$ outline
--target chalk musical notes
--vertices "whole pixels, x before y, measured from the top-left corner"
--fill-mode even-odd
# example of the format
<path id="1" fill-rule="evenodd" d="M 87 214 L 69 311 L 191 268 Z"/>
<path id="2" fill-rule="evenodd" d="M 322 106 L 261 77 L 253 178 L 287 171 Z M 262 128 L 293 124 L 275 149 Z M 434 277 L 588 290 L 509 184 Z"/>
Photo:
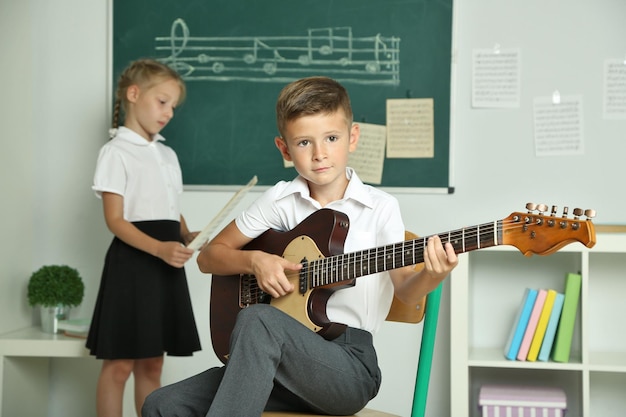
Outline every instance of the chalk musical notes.
<path id="1" fill-rule="evenodd" d="M 352 27 L 320 28 L 308 28 L 306 36 L 257 36 L 213 37 L 191 36 L 190 31 L 184 20 L 179 18 L 172 23 L 169 36 L 155 37 L 156 49 L 159 53 L 166 52 L 168 56 L 158 59 L 178 71 L 186 81 L 217 81 L 288 82 L 307 75 L 322 74 L 332 77 L 342 82 L 377 85 L 400 85 L 400 37 L 385 37 L 380 34 L 366 37 L 353 37 Z"/>

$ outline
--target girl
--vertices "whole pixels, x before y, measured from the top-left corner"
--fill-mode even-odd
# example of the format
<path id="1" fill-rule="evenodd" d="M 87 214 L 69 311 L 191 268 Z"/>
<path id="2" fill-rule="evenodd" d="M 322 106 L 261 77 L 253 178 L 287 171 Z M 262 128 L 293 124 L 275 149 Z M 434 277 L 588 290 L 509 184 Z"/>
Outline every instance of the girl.
<path id="1" fill-rule="evenodd" d="M 198 232 L 190 233 L 179 209 L 179 197 L 182 191 L 182 175 L 175 151 L 163 144 L 164 139 L 159 133 L 173 117 L 175 107 L 184 100 L 186 91 L 184 83 L 177 73 L 165 65 L 152 60 L 137 60 L 122 73 L 118 83 L 113 119 L 112 139 L 100 151 L 95 172 L 93 189 L 102 200 L 107 227 L 115 235 L 106 255 L 98 296 L 86 345 L 92 355 L 104 360 L 97 386 L 97 413 L 99 417 L 122 416 L 122 401 L 125 384 L 132 372 L 135 380 L 135 405 L 138 415 L 146 396 L 159 387 L 164 353 L 179 356 L 188 356 L 201 348 L 183 266 L 194 252 L 182 245 L 190 242 Z M 117 129 L 121 110 L 125 116 L 124 125 Z"/>

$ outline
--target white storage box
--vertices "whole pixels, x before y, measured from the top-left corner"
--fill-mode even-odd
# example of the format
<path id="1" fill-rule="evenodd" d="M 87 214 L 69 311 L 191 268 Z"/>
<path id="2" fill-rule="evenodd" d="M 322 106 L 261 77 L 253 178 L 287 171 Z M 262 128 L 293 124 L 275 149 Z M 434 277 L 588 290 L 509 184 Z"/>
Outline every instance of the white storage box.
<path id="1" fill-rule="evenodd" d="M 478 405 L 482 412 L 482 417 L 564 417 L 567 403 L 565 393 L 561 388 L 553 387 L 516 386 L 512 385 L 484 385 L 480 388 Z"/>

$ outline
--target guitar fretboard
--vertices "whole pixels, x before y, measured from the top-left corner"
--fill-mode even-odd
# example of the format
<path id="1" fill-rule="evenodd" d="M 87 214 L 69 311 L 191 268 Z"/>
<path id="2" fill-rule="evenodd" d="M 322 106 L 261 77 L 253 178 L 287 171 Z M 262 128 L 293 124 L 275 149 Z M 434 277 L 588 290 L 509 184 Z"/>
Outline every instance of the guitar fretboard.
<path id="1" fill-rule="evenodd" d="M 424 252 L 430 235 L 426 237 L 400 242 L 380 247 L 328 257 L 308 262 L 304 265 L 301 276 L 307 284 L 300 286 L 302 290 L 328 285 L 406 266 L 418 264 L 424 262 Z M 498 245 L 502 242 L 502 230 L 501 221 L 497 221 L 451 231 L 438 235 L 443 242 L 450 242 L 457 254 Z"/>

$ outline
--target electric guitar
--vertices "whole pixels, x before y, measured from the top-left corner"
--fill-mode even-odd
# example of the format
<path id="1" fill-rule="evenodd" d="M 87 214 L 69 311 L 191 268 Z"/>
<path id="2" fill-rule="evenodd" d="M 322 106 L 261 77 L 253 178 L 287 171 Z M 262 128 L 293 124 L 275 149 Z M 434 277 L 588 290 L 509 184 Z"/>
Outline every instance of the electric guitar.
<path id="1" fill-rule="evenodd" d="M 253 275 L 246 274 L 223 276 L 213 274 L 210 304 L 210 323 L 213 348 L 219 359 L 226 364 L 228 357 L 230 336 L 234 326 L 237 314 L 240 310 L 252 304 L 267 303 L 285 312 L 330 341 L 345 331 L 346 324 L 330 322 L 326 314 L 326 303 L 334 291 L 354 285 L 356 278 L 401 267 L 423 263 L 424 252 L 429 236 L 400 242 L 380 247 L 343 254 L 343 247 L 349 228 L 349 219 L 345 214 L 329 209 L 322 209 L 313 213 L 292 230 L 285 232 L 269 230 L 245 246 L 243 250 L 260 250 L 281 256 L 293 262 L 303 264 L 301 271 L 286 271 L 288 279 L 293 282 L 296 290 L 288 295 L 274 299 L 260 289 Z M 596 213 L 592 210 L 573 209 L 574 218 L 568 218 L 566 206 L 561 217 L 556 215 L 556 206 L 546 215 L 547 206 L 529 203 L 526 207 L 529 211 L 513 213 L 504 219 L 438 234 L 443 242 L 450 242 L 457 254 L 499 245 L 513 245 L 526 256 L 552 254 L 564 246 L 577 241 L 590 248 L 595 244 L 595 229 L 591 219 Z"/>

